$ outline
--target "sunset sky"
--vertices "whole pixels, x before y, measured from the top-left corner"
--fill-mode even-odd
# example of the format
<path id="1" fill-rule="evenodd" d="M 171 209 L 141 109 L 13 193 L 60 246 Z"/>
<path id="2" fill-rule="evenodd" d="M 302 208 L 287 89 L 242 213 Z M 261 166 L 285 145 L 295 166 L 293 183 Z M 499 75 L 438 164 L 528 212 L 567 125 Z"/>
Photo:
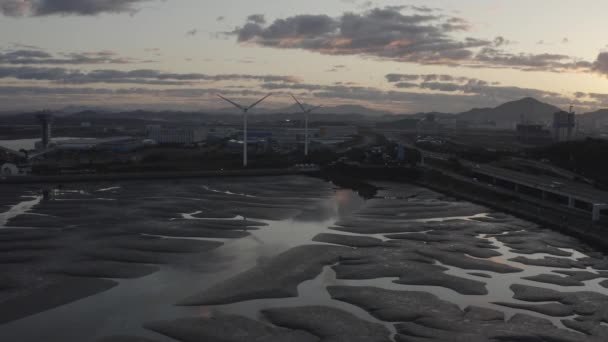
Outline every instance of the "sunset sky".
<path id="1" fill-rule="evenodd" d="M 266 106 L 278 108 L 290 104 L 288 93 L 298 94 L 307 103 L 328 105 L 357 104 L 398 113 L 429 111 L 457 112 L 476 107 L 495 106 L 507 101 L 529 96 L 564 108 L 573 103 L 579 112 L 608 106 L 608 2 L 599 0 L 438 0 L 416 1 L 301 0 L 0 0 L 0 110 L 58 108 L 69 106 L 98 106 L 129 109 L 137 108 L 199 110 L 226 107 L 214 96 L 217 92 L 247 102 L 272 91 L 274 95 Z"/>

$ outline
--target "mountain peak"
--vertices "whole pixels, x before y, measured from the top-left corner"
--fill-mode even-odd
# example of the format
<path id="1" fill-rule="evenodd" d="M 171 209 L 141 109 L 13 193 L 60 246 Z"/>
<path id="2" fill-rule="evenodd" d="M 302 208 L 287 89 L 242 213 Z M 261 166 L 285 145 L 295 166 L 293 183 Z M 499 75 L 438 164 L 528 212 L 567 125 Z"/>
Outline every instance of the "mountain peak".
<path id="1" fill-rule="evenodd" d="M 542 123 L 546 123 L 551 121 L 554 113 L 560 111 L 560 108 L 551 105 L 538 100 L 532 97 L 526 97 L 521 99 L 505 103 L 495 108 L 487 108 L 475 109 L 459 114 L 461 119 L 473 122 L 494 122 L 498 128 L 511 128 L 523 120 L 527 122 Z"/>
<path id="2" fill-rule="evenodd" d="M 505 107 L 503 106 L 505 106 L 530 105 L 536 105 L 549 106 L 553 107 L 553 106 L 538 100 L 536 98 L 530 97 L 525 97 L 518 100 L 510 101 L 502 104 L 495 108 Z"/>

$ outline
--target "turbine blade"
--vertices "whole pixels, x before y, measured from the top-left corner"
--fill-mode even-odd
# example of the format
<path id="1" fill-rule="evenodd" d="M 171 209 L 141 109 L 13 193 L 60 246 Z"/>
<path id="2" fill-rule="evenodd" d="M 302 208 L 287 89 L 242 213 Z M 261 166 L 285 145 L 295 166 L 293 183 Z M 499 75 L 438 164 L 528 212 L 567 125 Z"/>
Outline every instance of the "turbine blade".
<path id="1" fill-rule="evenodd" d="M 318 109 L 322 107 L 322 105 L 320 105 L 309 109 L 307 112 L 308 113 L 309 113 Z"/>
<path id="2" fill-rule="evenodd" d="M 237 103 L 230 100 L 222 96 L 223 95 L 215 94 L 219 97 L 225 101 L 229 103 L 242 110 L 246 109 L 245 108 Z"/>
<path id="3" fill-rule="evenodd" d="M 290 94 L 291 96 L 301 109 L 304 112 L 306 112 L 306 109 L 304 107 L 297 99 L 293 94 Z"/>
<path id="4" fill-rule="evenodd" d="M 261 99 L 249 106 L 248 109 L 251 109 L 263 101 L 267 98 L 271 96 L 273 94 L 269 94 L 267 95 Z"/>

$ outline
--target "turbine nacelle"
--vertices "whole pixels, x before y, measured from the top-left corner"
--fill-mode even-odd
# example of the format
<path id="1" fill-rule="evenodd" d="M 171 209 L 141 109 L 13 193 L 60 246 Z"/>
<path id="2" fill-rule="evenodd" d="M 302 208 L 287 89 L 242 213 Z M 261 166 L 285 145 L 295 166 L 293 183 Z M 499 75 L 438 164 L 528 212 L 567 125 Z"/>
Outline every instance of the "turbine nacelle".
<path id="1" fill-rule="evenodd" d="M 218 97 L 238 108 L 241 110 L 245 113 L 246 113 L 251 109 L 253 108 L 266 99 L 272 95 L 273 94 L 269 94 L 259 100 L 248 106 L 243 106 L 231 100 L 226 98 L 219 94 L 217 94 Z"/>
<path id="2" fill-rule="evenodd" d="M 313 107 L 306 109 L 303 104 L 299 102 L 297 98 L 292 94 L 290 94 L 290 95 L 301 109 L 302 113 L 307 114 L 309 114 L 315 110 L 316 110 L 322 107 L 321 105 Z"/>
<path id="3" fill-rule="evenodd" d="M 304 151 L 305 156 L 308 156 L 309 149 L 308 147 L 309 143 L 308 124 L 308 115 L 315 110 L 316 110 L 322 107 L 322 106 L 311 107 L 311 108 L 306 109 L 303 104 L 298 101 L 296 97 L 292 94 L 290 94 L 291 96 L 298 105 L 302 111 L 303 114 L 305 114 L 305 153 Z"/>
<path id="4" fill-rule="evenodd" d="M 243 166 L 246 167 L 248 163 L 247 148 L 248 135 L 247 134 L 247 115 L 248 111 L 256 106 L 267 98 L 273 94 L 269 94 L 252 104 L 248 106 L 243 106 L 231 100 L 226 98 L 221 95 L 217 94 L 217 96 L 241 110 L 243 111 L 243 152 Z"/>

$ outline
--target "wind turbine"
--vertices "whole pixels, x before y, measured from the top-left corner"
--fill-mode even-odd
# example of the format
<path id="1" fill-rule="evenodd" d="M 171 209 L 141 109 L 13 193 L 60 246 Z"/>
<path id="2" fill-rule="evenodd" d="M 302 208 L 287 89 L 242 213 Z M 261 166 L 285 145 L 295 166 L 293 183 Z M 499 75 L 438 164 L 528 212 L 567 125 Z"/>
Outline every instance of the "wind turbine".
<path id="1" fill-rule="evenodd" d="M 247 145 L 248 138 L 247 131 L 248 127 L 247 120 L 247 115 L 248 111 L 263 101 L 267 98 L 273 94 L 267 95 L 256 102 L 248 106 L 243 106 L 218 94 L 217 96 L 229 103 L 242 110 L 244 118 L 244 125 L 243 148 L 243 166 L 247 168 L 248 162 L 248 158 L 247 154 L 248 152 L 247 148 L 248 144 Z"/>
<path id="2" fill-rule="evenodd" d="M 309 135 L 308 132 L 308 124 L 309 114 L 313 111 L 318 109 L 322 107 L 323 106 L 310 107 L 312 108 L 307 109 L 301 104 L 293 94 L 290 94 L 291 96 L 301 109 L 303 114 L 305 114 L 305 156 L 308 156 Z"/>

